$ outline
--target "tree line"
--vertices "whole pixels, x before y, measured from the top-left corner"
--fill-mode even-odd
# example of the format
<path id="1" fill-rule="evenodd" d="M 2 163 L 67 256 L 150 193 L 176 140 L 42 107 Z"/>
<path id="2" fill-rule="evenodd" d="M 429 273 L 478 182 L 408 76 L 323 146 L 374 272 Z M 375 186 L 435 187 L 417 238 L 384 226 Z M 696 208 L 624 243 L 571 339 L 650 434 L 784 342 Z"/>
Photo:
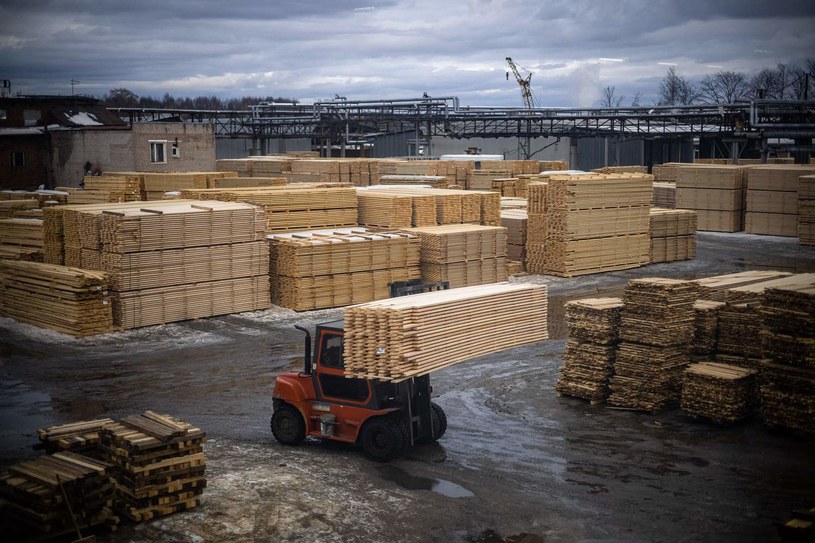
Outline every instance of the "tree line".
<path id="1" fill-rule="evenodd" d="M 660 106 L 718 104 L 729 104 L 760 99 L 783 100 L 802 100 L 815 99 L 815 58 L 810 58 L 802 65 L 780 63 L 773 67 L 766 67 L 751 75 L 744 73 L 724 70 L 705 76 L 699 81 L 695 82 L 677 72 L 676 67 L 670 67 L 660 82 L 653 105 Z M 599 107 L 622 107 L 625 97 L 616 95 L 616 86 L 608 85 L 602 90 Z M 640 107 L 642 93 L 637 92 L 630 102 L 630 107 Z"/>
<path id="2" fill-rule="evenodd" d="M 280 102 L 297 104 L 298 100 L 290 98 L 268 96 L 264 97 L 258 96 L 248 96 L 237 98 L 223 99 L 217 96 L 177 97 L 166 92 L 160 99 L 149 96 L 139 96 L 127 88 L 116 88 L 110 90 L 108 94 L 101 97 L 101 105 L 112 108 L 129 107 L 175 109 L 220 110 L 248 110 L 250 105 L 254 105 L 260 102 Z"/>

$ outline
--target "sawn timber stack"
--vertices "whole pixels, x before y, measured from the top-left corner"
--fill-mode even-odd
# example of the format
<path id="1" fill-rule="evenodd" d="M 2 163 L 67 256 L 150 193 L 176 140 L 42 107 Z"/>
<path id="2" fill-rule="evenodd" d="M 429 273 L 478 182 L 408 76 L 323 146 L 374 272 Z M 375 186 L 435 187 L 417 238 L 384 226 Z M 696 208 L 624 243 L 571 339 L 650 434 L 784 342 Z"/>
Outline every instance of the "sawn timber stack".
<path id="1" fill-rule="evenodd" d="M 424 374 L 476 357 L 512 347 L 547 339 L 547 288 L 541 285 L 503 283 L 447 290 L 383 300 L 346 308 L 344 346 L 345 370 L 347 376 L 397 381 Z"/>

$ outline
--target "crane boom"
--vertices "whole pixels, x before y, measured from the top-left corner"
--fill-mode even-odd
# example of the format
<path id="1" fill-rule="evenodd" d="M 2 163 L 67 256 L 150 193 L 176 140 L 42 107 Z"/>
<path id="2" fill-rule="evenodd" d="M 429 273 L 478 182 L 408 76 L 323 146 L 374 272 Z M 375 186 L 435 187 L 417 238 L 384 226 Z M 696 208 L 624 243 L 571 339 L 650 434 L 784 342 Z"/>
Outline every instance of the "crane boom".
<path id="1" fill-rule="evenodd" d="M 506 57 L 506 61 L 509 67 L 521 89 L 522 98 L 526 108 L 530 109 L 534 108 L 534 102 L 531 90 L 531 78 L 533 74 L 531 72 L 524 78 L 521 74 L 517 66 L 514 62 L 511 57 Z"/>

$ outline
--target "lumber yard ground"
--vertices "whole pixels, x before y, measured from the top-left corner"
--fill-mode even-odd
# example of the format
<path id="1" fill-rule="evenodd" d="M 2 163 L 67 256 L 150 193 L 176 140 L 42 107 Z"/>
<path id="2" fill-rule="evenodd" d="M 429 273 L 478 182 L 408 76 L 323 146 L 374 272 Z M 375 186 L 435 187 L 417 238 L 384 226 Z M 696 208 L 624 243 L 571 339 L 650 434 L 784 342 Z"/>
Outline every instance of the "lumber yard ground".
<path id="1" fill-rule="evenodd" d="M 562 361 L 565 331 L 562 308 L 564 300 L 597 295 L 620 295 L 627 279 L 648 276 L 697 277 L 750 269 L 815 270 L 815 249 L 799 246 L 796 239 L 734 234 L 699 233 L 697 260 L 569 279 L 525 277 L 550 284 L 550 329 L 552 340 L 483 357 L 433 374 L 436 401 L 446 409 L 450 428 L 439 443 L 416 448 L 389 464 L 371 463 L 355 448 L 313 441 L 296 448 L 279 446 L 269 431 L 274 377 L 281 370 L 302 367 L 302 334 L 292 328 L 294 323 L 311 325 L 341 315 L 341 309 L 299 314 L 281 309 L 193 321 L 78 340 L 0 318 L 0 466 L 31 456 L 37 427 L 105 416 L 117 417 L 153 409 L 191 422 L 207 431 L 207 485 L 201 508 L 144 523 L 125 525 L 102 541 L 289 541 L 354 542 L 427 541 L 530 542 L 591 541 L 774 541 L 776 521 L 785 520 L 792 509 L 815 506 L 815 438 L 767 429 L 756 420 L 728 427 L 692 421 L 677 410 L 655 415 L 622 411 L 555 396 L 554 387 Z"/>

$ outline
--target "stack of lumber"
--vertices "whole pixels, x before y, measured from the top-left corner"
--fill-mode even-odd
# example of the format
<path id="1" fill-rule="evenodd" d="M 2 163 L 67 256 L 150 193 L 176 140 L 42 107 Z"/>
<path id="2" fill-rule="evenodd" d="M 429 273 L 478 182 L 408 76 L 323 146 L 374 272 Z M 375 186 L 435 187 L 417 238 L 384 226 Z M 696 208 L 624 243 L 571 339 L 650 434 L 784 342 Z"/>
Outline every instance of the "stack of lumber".
<path id="1" fill-rule="evenodd" d="M 449 177 L 441 175 L 419 175 L 397 174 L 390 175 L 380 175 L 379 180 L 379 184 L 384 185 L 422 185 L 434 188 L 440 188 L 444 189 L 453 183 Z"/>
<path id="2" fill-rule="evenodd" d="M 436 203 L 436 223 L 441 225 L 466 223 L 493 226 L 500 226 L 501 194 L 489 191 L 472 191 L 450 190 L 404 186 L 396 188 L 384 186 L 379 186 L 364 190 L 360 190 L 360 194 L 377 193 L 416 196 L 434 196 Z"/>
<path id="3" fill-rule="evenodd" d="M 44 207 L 47 205 L 52 205 L 67 204 L 69 195 L 67 192 L 59 190 L 38 190 L 33 193 L 34 197 L 38 200 L 40 207 Z"/>
<path id="4" fill-rule="evenodd" d="M 609 395 L 608 383 L 612 375 L 618 340 L 620 317 L 623 304 L 620 298 L 594 298 L 566 302 L 566 317 L 568 328 L 568 338 L 564 355 L 564 363 L 556 387 L 557 393 L 588 400 L 594 403 L 604 401 Z"/>
<path id="5" fill-rule="evenodd" d="M 654 207 L 658 207 L 670 209 L 676 209 L 676 186 L 675 182 L 655 181 L 653 185 L 653 191 L 652 204 Z"/>
<path id="6" fill-rule="evenodd" d="M 270 253 L 271 299 L 274 304 L 299 311 L 335 307 L 387 298 L 389 294 L 388 283 L 419 278 L 419 238 L 409 234 L 392 232 L 370 233 L 361 228 L 337 232 L 307 232 L 270 236 Z"/>
<path id="7" fill-rule="evenodd" d="M 42 255 L 44 239 L 44 227 L 42 219 L 32 218 L 10 218 L 8 219 L 0 219 L 0 254 L 9 255 L 16 255 L 16 259 L 36 260 L 43 261 Z"/>
<path id="8" fill-rule="evenodd" d="M 569 169 L 569 163 L 564 161 L 554 160 L 550 161 L 538 161 L 538 172 L 551 171 L 560 171 Z"/>
<path id="9" fill-rule="evenodd" d="M 290 183 L 336 182 L 350 183 L 350 169 L 348 161 L 333 159 L 324 159 L 316 158 L 314 159 L 303 159 L 293 160 L 290 165 L 291 171 L 281 173 L 286 177 Z"/>
<path id="10" fill-rule="evenodd" d="M 656 411 L 679 402 L 682 374 L 690 359 L 690 347 L 694 330 L 694 304 L 697 298 L 698 287 L 694 282 L 660 278 L 632 279 L 626 288 L 619 332 L 621 341 L 617 353 L 614 367 L 615 373 L 610 382 L 611 394 L 607 400 L 613 406 L 649 411 Z"/>
<path id="11" fill-rule="evenodd" d="M 216 189 L 239 188 L 251 188 L 275 186 L 282 186 L 287 184 L 287 179 L 284 177 L 263 177 L 258 176 L 254 177 L 226 177 L 212 180 L 213 185 L 211 188 Z"/>
<path id="12" fill-rule="evenodd" d="M 633 173 L 648 174 L 647 166 L 635 165 L 625 165 L 623 166 L 609 166 L 593 169 L 591 171 L 595 173 L 606 174 L 629 173 Z"/>
<path id="13" fill-rule="evenodd" d="M 728 158 L 695 158 L 694 161 L 695 164 L 706 165 L 728 165 L 732 163 L 732 160 Z"/>
<path id="14" fill-rule="evenodd" d="M 265 215 L 265 230 L 269 233 L 273 233 L 324 228 L 339 228 L 357 225 L 357 195 L 355 189 L 348 187 L 319 187 L 306 184 L 302 186 L 294 185 L 247 188 L 197 190 L 182 190 L 182 198 L 207 199 L 248 203 L 261 207 Z"/>
<path id="15" fill-rule="evenodd" d="M 771 360 L 762 362 L 761 368 L 762 384 L 760 390 L 763 420 L 770 425 L 787 427 L 815 434 L 815 278 L 801 274 L 798 283 L 769 289 L 764 292 L 762 303 L 762 314 L 765 328 L 762 333 L 764 353 Z"/>
<path id="16" fill-rule="evenodd" d="M 807 273 L 803 274 L 786 274 L 774 279 L 770 279 L 728 289 L 725 294 L 725 301 L 732 304 L 760 303 L 766 290 L 770 288 L 785 288 L 789 287 L 796 288 L 800 286 L 809 284 L 815 280 L 815 273 Z"/>
<path id="17" fill-rule="evenodd" d="M 110 508 L 113 502 L 115 488 L 109 476 L 112 466 L 108 463 L 65 451 L 28 460 L 10 466 L 0 474 L 0 523 L 4 528 L 4 537 L 9 541 L 40 541 L 75 533 L 72 514 L 78 525 L 84 528 L 107 524 L 114 530 L 119 521 Z"/>
<path id="18" fill-rule="evenodd" d="M 638 267 L 649 262 L 649 213 L 652 190 L 652 176 L 640 174 L 584 175 L 550 176 L 546 190 L 544 218 L 546 222 L 545 231 L 545 244 L 541 247 L 538 240 L 534 240 L 536 253 L 543 253 L 542 268 L 538 259 L 530 260 L 528 268 L 530 272 L 556 275 L 565 277 Z M 528 240 L 533 241 L 532 197 L 530 193 L 530 220 Z"/>
<path id="19" fill-rule="evenodd" d="M 31 209 L 37 209 L 39 206 L 37 200 L 32 198 L 26 199 L 12 199 L 0 200 L 0 219 L 13 218 L 19 211 Z"/>
<path id="20" fill-rule="evenodd" d="M 125 195 L 123 191 L 117 190 L 93 190 L 68 187 L 57 187 L 58 190 L 64 191 L 68 194 L 67 203 L 71 205 L 105 203 L 119 203 L 125 201 Z"/>
<path id="21" fill-rule="evenodd" d="M 506 197 L 502 196 L 500 201 L 501 203 L 501 210 L 521 209 L 526 210 L 528 206 L 528 200 L 526 196 L 522 198 L 520 197 Z"/>
<path id="22" fill-rule="evenodd" d="M 105 191 L 113 193 L 121 193 L 123 197 L 123 201 L 138 201 L 143 200 L 144 182 L 144 178 L 142 173 L 134 172 L 112 172 L 97 176 L 84 176 L 84 189 L 91 191 Z"/>
<path id="23" fill-rule="evenodd" d="M 507 229 L 503 227 L 497 227 L 477 225 L 443 225 L 439 226 L 408 229 L 408 231 L 420 239 L 420 262 L 422 279 L 427 282 L 448 281 L 451 288 L 455 288 L 499 282 L 506 280 Z"/>
<path id="24" fill-rule="evenodd" d="M 696 255 L 696 229 L 697 215 L 695 211 L 680 209 L 650 208 L 650 261 L 654 263 L 693 259 Z"/>
<path id="25" fill-rule="evenodd" d="M 23 200 L 32 199 L 36 200 L 36 193 L 32 191 L 20 190 L 14 190 L 6 189 L 4 190 L 0 190 L 0 201 L 9 200 Z"/>
<path id="26" fill-rule="evenodd" d="M 546 267 L 545 252 L 547 237 L 547 229 L 548 225 L 546 211 L 547 204 L 548 182 L 535 182 L 529 183 L 528 190 L 527 227 L 525 261 L 526 270 L 541 273 Z"/>
<path id="27" fill-rule="evenodd" d="M 703 278 L 694 281 L 699 285 L 700 299 L 710 300 L 723 302 L 728 300 L 728 291 L 734 288 L 746 286 L 791 276 L 789 272 L 767 271 L 748 271 Z"/>
<path id="28" fill-rule="evenodd" d="M 725 304 L 721 302 L 699 299 L 694 305 L 694 331 L 692 343 L 692 355 L 699 357 L 710 357 L 715 355 L 717 349 L 718 331 L 718 318 L 719 312 Z"/>
<path id="29" fill-rule="evenodd" d="M 682 388 L 681 409 L 690 416 L 705 418 L 719 423 L 733 423 L 744 419 L 752 415 L 757 408 L 756 370 L 712 362 L 702 362 L 692 365 L 685 370 Z"/>
<path id="30" fill-rule="evenodd" d="M 493 182 L 498 179 L 511 178 L 511 171 L 504 169 L 475 169 L 468 172 L 468 177 L 465 186 L 466 189 L 471 190 L 493 190 Z"/>
<path id="31" fill-rule="evenodd" d="M 526 249 L 527 233 L 528 213 L 526 209 L 505 209 L 501 211 L 501 225 L 507 229 L 507 258 L 511 260 L 520 262 L 523 266 L 526 260 Z"/>
<path id="32" fill-rule="evenodd" d="M 798 194 L 799 213 L 798 228 L 798 232 L 800 245 L 815 246 L 815 175 L 808 175 L 799 177 Z"/>
<path id="33" fill-rule="evenodd" d="M 347 376 L 398 381 L 447 367 L 472 358 L 547 339 L 547 287 L 542 285 L 503 283 L 439 291 L 378 301 L 346 308 L 344 346 L 345 371 Z"/>
<path id="34" fill-rule="evenodd" d="M 815 166 L 799 165 L 763 165 L 750 167 L 747 174 L 747 189 L 745 227 L 746 233 L 798 237 L 799 209 L 799 180 L 801 176 L 815 174 Z"/>
<path id="35" fill-rule="evenodd" d="M 100 433 L 103 427 L 114 422 L 111 418 L 93 420 L 70 423 L 36 430 L 42 446 L 48 454 L 63 451 L 69 451 L 87 456 L 97 457 L 98 453 L 98 446 L 100 438 Z"/>
<path id="36" fill-rule="evenodd" d="M 402 228 L 414 226 L 436 225 L 436 198 L 407 194 L 390 193 L 378 190 L 376 191 L 358 191 L 358 208 L 357 223 L 363 226 L 386 228 Z"/>
<path id="37" fill-rule="evenodd" d="M 0 260 L 0 314 L 28 324 L 51 329 L 77 337 L 108 332 L 112 330 L 111 304 L 107 293 L 109 279 L 106 274 L 82 269 L 32 262 Z"/>
<path id="38" fill-rule="evenodd" d="M 253 156 L 252 158 L 228 159 L 220 159 L 216 160 L 216 170 L 220 172 L 234 172 L 243 177 L 253 177 L 253 168 L 256 160 Z"/>
<path id="39" fill-rule="evenodd" d="M 794 164 L 795 162 L 794 157 L 767 157 L 765 161 L 760 158 L 739 158 L 737 162 L 741 165 L 751 165 L 774 164 Z"/>
<path id="40" fill-rule="evenodd" d="M 142 173 L 146 200 L 161 200 L 166 192 L 182 191 L 186 189 L 198 189 L 213 188 L 215 180 L 227 177 L 236 177 L 237 173 L 223 171 L 221 172 L 195 172 L 173 173 Z"/>
<path id="41" fill-rule="evenodd" d="M 668 182 L 675 183 L 677 176 L 677 168 L 685 164 L 673 162 L 672 163 L 665 163 L 652 166 L 652 174 L 654 175 L 655 181 L 662 182 Z"/>
<path id="42" fill-rule="evenodd" d="M 281 174 L 291 171 L 291 164 L 293 160 L 291 157 L 281 156 L 262 156 L 262 157 L 252 157 L 251 174 L 252 177 L 281 177 Z"/>
<path id="43" fill-rule="evenodd" d="M 733 165 L 720 165 L 689 164 L 676 166 L 676 208 L 691 209 L 698 212 L 698 229 L 705 231 L 737 232 L 742 230 L 743 206 L 745 191 L 747 168 Z"/>
<path id="44" fill-rule="evenodd" d="M 782 524 L 776 522 L 776 526 L 781 543 L 793 543 L 810 542 L 815 540 L 815 506 L 808 509 L 803 509 L 793 510 L 791 518 Z"/>
<path id="45" fill-rule="evenodd" d="M 763 326 L 759 303 L 726 303 L 719 311 L 718 319 L 719 323 L 719 329 L 717 343 L 717 352 L 741 360 L 740 364 L 749 367 L 756 367 L 763 356 L 763 350 L 760 336 Z"/>
<path id="46" fill-rule="evenodd" d="M 143 414 L 127 416 L 120 421 L 107 425 L 101 430 L 100 447 L 109 462 L 114 465 L 112 473 L 116 483 L 116 494 L 115 511 L 134 521 L 143 521 L 196 507 L 206 485 L 205 473 L 206 465 L 202 446 L 207 435 L 198 428 L 169 416 L 148 411 Z"/>

